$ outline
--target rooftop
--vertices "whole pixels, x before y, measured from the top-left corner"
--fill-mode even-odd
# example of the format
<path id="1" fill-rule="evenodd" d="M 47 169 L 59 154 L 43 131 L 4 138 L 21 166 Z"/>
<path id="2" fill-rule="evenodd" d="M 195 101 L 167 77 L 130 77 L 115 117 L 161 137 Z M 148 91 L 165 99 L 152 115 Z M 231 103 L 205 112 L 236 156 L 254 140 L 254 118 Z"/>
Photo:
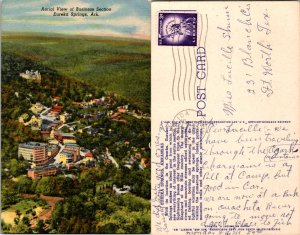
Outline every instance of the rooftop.
<path id="1" fill-rule="evenodd" d="M 45 170 L 57 168 L 57 167 L 53 165 L 49 165 L 44 167 L 42 166 L 37 166 L 34 168 L 29 169 L 28 171 L 32 171 Z"/>
<path id="2" fill-rule="evenodd" d="M 35 149 L 33 148 L 40 147 L 44 147 L 48 145 L 47 143 L 31 142 L 25 142 L 27 143 L 23 143 L 19 144 L 19 147 L 28 148 Z"/>
<path id="3" fill-rule="evenodd" d="M 78 144 L 74 143 L 66 143 L 65 146 L 66 148 L 71 147 L 71 148 L 74 147 L 80 147 Z"/>
<path id="4" fill-rule="evenodd" d="M 67 150 L 65 149 L 60 153 L 65 154 L 73 154 L 75 152 L 72 150 Z"/>
<path id="5" fill-rule="evenodd" d="M 89 152 L 85 154 L 85 157 L 93 157 L 93 154 L 90 152 Z"/>
<path id="6" fill-rule="evenodd" d="M 68 133 L 61 133 L 61 136 L 64 137 L 74 137 L 74 134 Z"/>

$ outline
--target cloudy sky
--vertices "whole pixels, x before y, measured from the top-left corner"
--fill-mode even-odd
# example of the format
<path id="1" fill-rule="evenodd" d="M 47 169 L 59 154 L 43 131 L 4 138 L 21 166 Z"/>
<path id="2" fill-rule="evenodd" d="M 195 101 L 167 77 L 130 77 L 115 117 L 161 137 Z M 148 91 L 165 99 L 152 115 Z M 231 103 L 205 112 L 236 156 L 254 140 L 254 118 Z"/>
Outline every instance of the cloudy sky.
<path id="1" fill-rule="evenodd" d="M 127 37 L 147 39 L 150 39 L 150 3 L 146 0 L 25 0 L 3 0 L 2 5 L 2 31 L 21 32 L 50 33 L 105 36 Z M 88 8 L 111 8 L 111 11 L 103 12 L 99 12 L 99 16 L 79 17 L 66 16 L 68 17 L 54 16 L 52 11 L 41 11 L 42 7 L 57 7 L 64 7 L 69 8 L 73 7 Z"/>

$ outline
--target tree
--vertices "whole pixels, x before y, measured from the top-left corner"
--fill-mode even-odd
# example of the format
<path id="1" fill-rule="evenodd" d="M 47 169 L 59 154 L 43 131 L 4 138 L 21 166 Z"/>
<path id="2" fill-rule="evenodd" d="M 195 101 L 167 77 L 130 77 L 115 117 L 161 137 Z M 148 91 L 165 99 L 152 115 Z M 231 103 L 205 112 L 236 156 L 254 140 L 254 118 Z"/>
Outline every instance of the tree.
<path id="1" fill-rule="evenodd" d="M 26 177 L 19 177 L 17 184 L 18 189 L 18 193 L 31 193 L 31 190 L 32 180 Z"/>
<path id="2" fill-rule="evenodd" d="M 35 192 L 38 193 L 40 193 L 46 195 L 53 195 L 54 190 L 53 190 L 55 186 L 51 181 L 51 177 L 44 177 L 38 181 Z"/>
<path id="3" fill-rule="evenodd" d="M 150 204 L 148 200 L 138 197 L 130 193 L 123 195 L 122 196 L 122 204 L 131 211 L 142 211 L 146 209 L 146 210 L 150 210 Z"/>
<path id="4" fill-rule="evenodd" d="M 19 223 L 21 214 L 20 210 L 17 209 L 15 212 L 16 213 L 16 217 L 14 218 L 14 222 L 17 226 Z"/>
<path id="5" fill-rule="evenodd" d="M 11 159 L 8 165 L 9 169 L 11 173 L 11 175 L 15 177 L 19 175 L 20 171 L 18 161 L 15 159 Z"/>
<path id="6" fill-rule="evenodd" d="M 151 190 L 150 173 L 150 169 L 143 169 L 145 170 L 132 171 L 129 177 L 130 181 L 133 183 L 132 192 L 137 195 L 147 199 L 150 199 L 151 197 Z"/>
<path id="7" fill-rule="evenodd" d="M 6 224 L 1 218 L 1 225 L 2 231 L 4 234 L 9 233 L 12 226 L 10 224 Z"/>
<path id="8" fill-rule="evenodd" d="M 63 204 L 64 203 L 60 202 L 58 203 L 57 203 L 54 210 L 52 214 L 51 223 L 51 228 L 57 230 L 62 217 L 63 217 Z"/>
<path id="9" fill-rule="evenodd" d="M 11 228 L 10 233 L 18 234 L 22 233 L 25 234 L 23 233 L 27 234 L 32 233 L 32 229 L 26 225 L 21 221 L 22 222 L 20 222 L 16 225 Z"/>
<path id="10" fill-rule="evenodd" d="M 36 216 L 36 211 L 34 209 L 32 212 L 32 216 Z"/>
<path id="11" fill-rule="evenodd" d="M 13 182 L 10 184 L 11 181 L 8 181 L 4 184 L 2 184 L 2 190 L 1 205 L 2 209 L 4 209 L 13 204 L 17 202 L 19 197 L 15 189 L 14 188 L 14 182 Z"/>
<path id="12" fill-rule="evenodd" d="M 16 215 L 16 216 L 20 217 L 21 215 L 20 209 L 19 211 L 18 209 L 15 211 Z"/>
<path id="13" fill-rule="evenodd" d="M 101 228 L 100 226 L 99 233 L 107 234 L 111 234 L 116 233 L 116 232 L 118 228 L 118 226 L 114 223 L 108 223 L 103 226 Z"/>
<path id="14" fill-rule="evenodd" d="M 27 225 L 29 228 L 31 226 L 29 218 L 26 216 L 25 215 L 22 219 L 23 224 Z"/>
<path id="15" fill-rule="evenodd" d="M 45 229 L 43 228 L 45 227 L 44 220 L 38 220 L 37 225 L 35 228 L 35 231 L 40 234 L 46 233 Z"/>

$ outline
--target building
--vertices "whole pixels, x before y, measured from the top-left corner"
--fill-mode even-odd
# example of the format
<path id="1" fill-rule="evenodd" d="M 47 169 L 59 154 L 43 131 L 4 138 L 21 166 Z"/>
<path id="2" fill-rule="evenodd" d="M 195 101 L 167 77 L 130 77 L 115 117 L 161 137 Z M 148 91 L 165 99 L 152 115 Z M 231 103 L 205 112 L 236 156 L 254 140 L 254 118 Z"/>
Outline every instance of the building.
<path id="1" fill-rule="evenodd" d="M 29 115 L 26 113 L 25 113 L 21 115 L 18 120 L 20 123 L 23 123 L 29 120 Z"/>
<path id="2" fill-rule="evenodd" d="M 54 166 L 49 166 L 45 167 L 36 167 L 32 169 L 29 169 L 27 173 L 27 176 L 33 179 L 38 179 L 44 176 L 48 176 L 55 175 L 58 173 L 58 168 Z"/>
<path id="3" fill-rule="evenodd" d="M 52 130 L 50 132 L 50 136 L 48 137 L 52 140 L 55 139 L 55 130 L 53 127 Z"/>
<path id="4" fill-rule="evenodd" d="M 67 150 L 65 149 L 57 155 L 58 157 L 58 161 L 63 164 L 71 163 L 76 162 L 79 158 L 78 154 L 77 156 L 77 151 L 75 150 Z"/>
<path id="5" fill-rule="evenodd" d="M 75 139 L 65 138 L 63 140 L 63 144 L 67 144 L 70 143 L 75 144 L 76 142 L 76 140 Z"/>
<path id="6" fill-rule="evenodd" d="M 39 102 L 37 102 L 31 106 L 30 110 L 34 113 L 38 113 L 42 112 L 45 107 Z"/>
<path id="7" fill-rule="evenodd" d="M 26 142 L 28 143 L 23 143 L 19 144 L 18 153 L 18 157 L 22 157 L 21 156 L 26 160 L 32 163 L 37 166 L 44 166 L 48 164 L 48 144 L 44 143 L 32 142 Z"/>
<path id="8" fill-rule="evenodd" d="M 69 150 L 74 152 L 74 162 L 78 161 L 80 157 L 80 146 L 79 146 L 75 143 L 66 143 L 65 146 L 64 150 Z"/>
<path id="9" fill-rule="evenodd" d="M 126 113 L 127 111 L 126 107 L 125 109 L 124 106 L 120 107 L 118 107 L 118 112 L 121 113 Z"/>
<path id="10" fill-rule="evenodd" d="M 65 123 L 70 119 L 71 115 L 65 112 L 66 113 L 64 113 L 60 115 L 59 116 L 59 120 L 63 123 Z"/>
<path id="11" fill-rule="evenodd" d="M 104 157 L 104 163 L 107 167 L 107 165 L 111 165 L 112 164 L 112 160 L 106 157 L 105 159 Z"/>
<path id="12" fill-rule="evenodd" d="M 50 112 L 61 113 L 62 111 L 62 109 L 63 107 L 59 105 L 53 105 L 50 111 Z"/>
<path id="13" fill-rule="evenodd" d="M 50 131 L 42 131 L 40 132 L 43 138 L 43 140 L 48 140 L 50 137 Z"/>
<path id="14" fill-rule="evenodd" d="M 72 102 L 72 105 L 79 107 L 83 107 L 84 106 L 84 102 Z"/>
<path id="15" fill-rule="evenodd" d="M 87 152 L 85 155 L 85 158 L 93 158 L 93 154 L 91 152 Z"/>
<path id="16" fill-rule="evenodd" d="M 141 169 L 148 168 L 150 167 L 150 164 L 148 158 L 142 157 L 144 158 L 141 158 L 140 166 L 143 168 Z"/>
<path id="17" fill-rule="evenodd" d="M 52 100 L 54 101 L 52 102 L 56 102 L 60 101 L 60 98 L 62 97 L 58 96 L 53 96 Z"/>
<path id="18" fill-rule="evenodd" d="M 27 69 L 25 73 L 20 73 L 20 77 L 21 77 L 26 80 L 29 81 L 34 81 L 40 83 L 41 83 L 41 74 L 37 71 L 34 72 L 33 70 L 30 71 L 28 70 Z"/>
<path id="19" fill-rule="evenodd" d="M 58 140 L 61 144 L 72 143 L 76 143 L 76 140 L 74 135 L 70 133 L 63 133 L 59 131 L 56 131 L 54 135 L 55 139 Z"/>
<path id="20" fill-rule="evenodd" d="M 55 140 L 57 139 L 51 139 L 51 137 L 48 141 L 49 144 L 52 145 L 59 145 L 60 144 L 59 141 Z"/>
<path id="21" fill-rule="evenodd" d="M 48 147 L 48 158 L 51 159 L 55 157 L 58 153 L 60 149 L 59 145 L 57 144 L 50 144 Z"/>
<path id="22" fill-rule="evenodd" d="M 74 168 L 75 167 L 75 163 L 66 163 L 66 165 L 65 165 L 68 171 L 69 170 L 70 170 Z"/>
<path id="23" fill-rule="evenodd" d="M 113 191 L 118 195 L 125 194 L 130 192 L 131 188 L 130 186 L 125 185 L 124 184 L 122 188 L 117 188 L 117 186 L 115 185 L 113 185 Z"/>
<path id="24" fill-rule="evenodd" d="M 94 98 L 94 99 L 91 100 L 87 102 L 89 106 L 97 107 L 98 106 L 101 104 L 101 100 L 99 99 Z"/>
<path id="25" fill-rule="evenodd" d="M 41 130 L 42 124 L 42 120 L 36 116 L 34 114 L 29 121 L 25 123 L 24 121 L 24 125 L 27 126 L 31 125 L 32 130 Z"/>

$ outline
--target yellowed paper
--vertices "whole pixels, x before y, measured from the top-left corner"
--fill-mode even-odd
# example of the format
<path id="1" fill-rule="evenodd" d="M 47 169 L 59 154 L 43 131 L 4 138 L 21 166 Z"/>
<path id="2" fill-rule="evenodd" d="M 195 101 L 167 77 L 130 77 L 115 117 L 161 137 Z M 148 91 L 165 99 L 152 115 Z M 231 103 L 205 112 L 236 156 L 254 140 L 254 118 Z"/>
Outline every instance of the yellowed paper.
<path id="1" fill-rule="evenodd" d="M 300 234 L 299 179 L 299 99 L 299 2 L 220 2 L 151 2 L 152 12 L 152 145 L 152 234 L 269 234 L 293 235 Z"/>

